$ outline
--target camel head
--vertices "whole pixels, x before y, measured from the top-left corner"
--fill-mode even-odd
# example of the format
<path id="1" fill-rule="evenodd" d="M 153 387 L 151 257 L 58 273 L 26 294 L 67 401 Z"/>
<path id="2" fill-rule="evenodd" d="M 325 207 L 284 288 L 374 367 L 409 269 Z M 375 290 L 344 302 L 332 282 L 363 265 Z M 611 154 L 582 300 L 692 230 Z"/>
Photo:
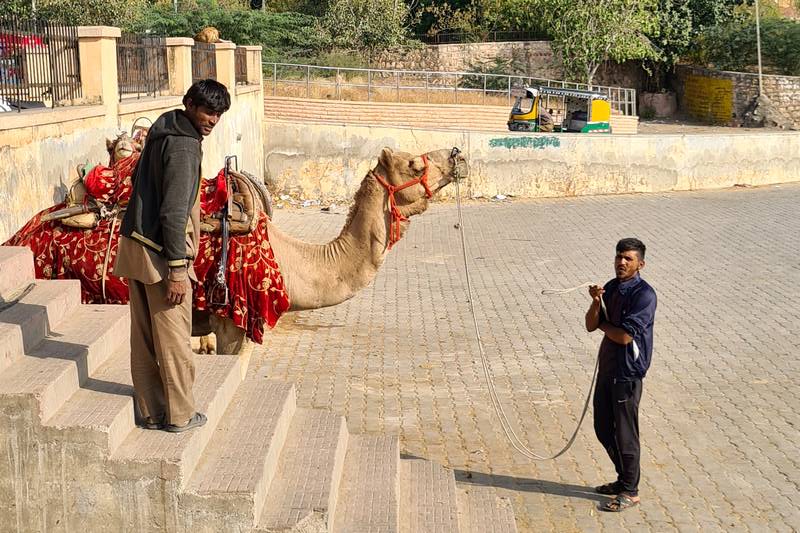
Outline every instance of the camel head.
<path id="1" fill-rule="evenodd" d="M 122 133 L 114 140 L 107 139 L 106 144 L 111 160 L 112 164 L 130 156 L 135 152 L 141 151 L 141 145 L 133 139 L 126 133 Z"/>
<path id="2" fill-rule="evenodd" d="M 382 150 L 377 167 L 374 172 L 395 190 L 394 196 L 397 209 L 404 218 L 422 213 L 427 209 L 429 199 L 439 191 L 456 179 L 466 177 L 468 170 L 467 162 L 458 148 L 442 149 L 415 156 L 405 152 L 396 152 L 387 147 Z"/>

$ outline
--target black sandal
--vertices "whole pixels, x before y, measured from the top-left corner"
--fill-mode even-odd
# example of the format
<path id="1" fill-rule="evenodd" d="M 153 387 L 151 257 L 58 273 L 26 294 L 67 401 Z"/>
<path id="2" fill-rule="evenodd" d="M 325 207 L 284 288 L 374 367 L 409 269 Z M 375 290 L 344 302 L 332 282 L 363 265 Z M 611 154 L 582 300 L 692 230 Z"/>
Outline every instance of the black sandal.
<path id="1" fill-rule="evenodd" d="M 600 508 L 601 510 L 607 512 L 620 512 L 633 507 L 639 504 L 639 500 L 634 500 L 630 497 L 624 494 L 620 494 L 610 501 L 604 504 Z"/>
<path id="2" fill-rule="evenodd" d="M 600 494 L 607 495 L 618 495 L 622 491 L 622 487 L 620 481 L 614 481 L 616 482 L 609 483 L 595 487 L 595 492 Z"/>

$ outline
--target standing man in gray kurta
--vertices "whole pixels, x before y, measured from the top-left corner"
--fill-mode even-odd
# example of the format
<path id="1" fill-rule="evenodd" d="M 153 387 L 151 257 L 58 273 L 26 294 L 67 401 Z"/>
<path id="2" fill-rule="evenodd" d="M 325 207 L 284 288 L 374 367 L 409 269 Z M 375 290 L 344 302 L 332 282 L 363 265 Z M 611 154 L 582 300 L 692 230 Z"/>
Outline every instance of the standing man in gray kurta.
<path id="1" fill-rule="evenodd" d="M 224 85 L 211 79 L 200 81 L 191 86 L 183 99 L 185 109 L 169 111 L 159 117 L 148 132 L 146 143 L 133 176 L 134 186 L 121 227 L 119 248 L 114 270 L 116 276 L 128 278 L 131 316 L 131 367 L 135 400 L 142 417 L 136 422 L 143 428 L 179 432 L 204 425 L 207 416 L 196 411 L 192 388 L 195 376 L 193 353 L 190 346 L 192 289 L 189 280 L 197 281 L 192 267 L 199 240 L 199 194 L 203 137 L 209 135 L 223 114 L 230 106 L 230 95 Z"/>

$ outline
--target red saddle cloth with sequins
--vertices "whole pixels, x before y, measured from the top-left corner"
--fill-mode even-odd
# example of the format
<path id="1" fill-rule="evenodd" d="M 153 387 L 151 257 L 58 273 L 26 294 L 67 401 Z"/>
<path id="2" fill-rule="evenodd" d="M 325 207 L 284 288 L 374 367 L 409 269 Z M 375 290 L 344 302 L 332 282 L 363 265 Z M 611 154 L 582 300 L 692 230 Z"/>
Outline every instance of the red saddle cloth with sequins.
<path id="1" fill-rule="evenodd" d="M 40 279 L 78 279 L 81 283 L 83 303 L 127 304 L 129 298 L 127 280 L 115 276 L 111 273 L 117 251 L 120 217 L 119 208 L 127 204 L 132 190 L 131 177 L 139 156 L 138 152 L 109 166 L 95 166 L 84 178 L 87 193 L 105 208 L 95 228 L 80 229 L 62 225 L 58 220 L 42 221 L 43 215 L 66 207 L 66 203 L 60 203 L 37 214 L 3 245 L 30 247 L 33 253 L 36 277 Z M 281 274 L 269 242 L 267 215 L 261 212 L 257 225 L 250 234 L 230 236 L 226 276 L 229 297 L 226 305 L 215 305 L 208 294 L 213 290 L 221 249 L 221 236 L 202 233 L 194 266 L 199 282 L 193 285 L 193 308 L 200 310 L 209 310 L 220 316 L 231 318 L 236 326 L 245 330 L 249 339 L 262 344 L 265 325 L 272 328 L 290 304 Z M 204 180 L 201 189 L 201 209 L 204 213 L 215 212 L 226 198 L 225 182 L 217 177 L 211 180 Z"/>

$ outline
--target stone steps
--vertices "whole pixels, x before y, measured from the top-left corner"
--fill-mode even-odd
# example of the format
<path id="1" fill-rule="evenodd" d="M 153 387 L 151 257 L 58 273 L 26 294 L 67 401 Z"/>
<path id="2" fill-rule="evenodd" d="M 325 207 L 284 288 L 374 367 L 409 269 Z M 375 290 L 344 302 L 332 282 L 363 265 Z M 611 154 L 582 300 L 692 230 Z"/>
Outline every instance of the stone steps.
<path id="1" fill-rule="evenodd" d="M 28 248 L 24 247 L 20 247 L 0 246 L 0 302 L 6 301 L 12 298 L 17 290 L 35 279 L 34 265 L 32 259 L 32 254 Z"/>
<path id="2" fill-rule="evenodd" d="M 136 470 L 137 477 L 146 471 L 164 480 L 175 481 L 181 487 L 186 484 L 237 389 L 241 378 L 241 371 L 238 357 L 219 355 L 195 355 L 196 372 L 194 390 L 195 404 L 197 411 L 205 413 L 209 421 L 201 428 L 175 434 L 163 431 L 157 431 L 134 428 L 112 456 L 112 460 Z"/>
<path id="3" fill-rule="evenodd" d="M 186 500 L 189 508 L 188 528 L 195 531 L 203 527 L 221 527 L 230 528 L 231 524 L 230 509 L 236 508 L 242 518 L 242 527 L 253 526 L 264 505 L 267 492 L 278 468 L 278 460 L 286 439 L 291 421 L 296 408 L 295 391 L 292 384 L 266 380 L 260 376 L 248 378 L 242 383 L 213 435 L 211 440 L 186 489 L 188 496 Z M 214 523 L 208 523 L 210 514 L 216 514 Z"/>
<path id="4" fill-rule="evenodd" d="M 194 391 L 197 409 L 209 416 L 206 426 L 179 434 L 135 428 L 129 353 L 129 314 L 127 306 L 80 305 L 79 286 L 70 282 L 37 283 L 15 305 L 0 312 L 0 320 L 8 320 L 0 331 L 19 353 L 7 349 L 6 366 L 0 376 L 0 531 L 18 530 L 162 532 L 277 531 L 341 533 L 514 531 L 513 512 L 505 499 L 498 498 L 491 487 L 456 488 L 453 472 L 422 459 L 400 460 L 400 444 L 397 436 L 349 435 L 344 418 L 324 410 L 297 409 L 293 384 L 268 379 L 261 372 L 244 374 L 240 357 L 223 355 L 195 356 L 196 379 Z"/>
<path id="5" fill-rule="evenodd" d="M 0 370 L 7 367 L 43 340 L 53 327 L 80 304 L 80 282 L 76 280 L 39 280 L 34 283 L 26 281 L 15 297 L 18 303 L 0 312 Z"/>
<path id="6" fill-rule="evenodd" d="M 129 327 L 129 314 L 127 306 L 97 305 L 81 305 L 66 318 L 53 327 L 46 337 L 0 375 L 0 393 L 5 397 L 23 397 L 33 402 L 32 407 L 37 410 L 41 421 L 50 418 L 61 406 L 116 349 L 121 343 L 127 343 Z"/>
<path id="7" fill-rule="evenodd" d="M 498 496 L 496 490 L 492 487 L 476 485 L 470 485 L 457 488 L 460 533 L 517 533 L 513 510 L 510 501 L 506 498 Z"/>
<path id="8" fill-rule="evenodd" d="M 352 435 L 350 439 L 344 467 L 344 473 L 339 490 L 339 502 L 337 507 L 333 530 L 337 532 L 366 533 L 399 532 L 400 452 L 399 440 L 397 436 L 370 435 Z"/>
<path id="9" fill-rule="evenodd" d="M 409 459 L 401 461 L 400 478 L 400 505 L 404 512 L 401 517 L 399 532 L 404 533 L 441 533 L 458 532 L 458 502 L 454 475 L 452 471 L 432 462 L 421 459 Z"/>
<path id="10" fill-rule="evenodd" d="M 259 520 L 256 530 L 273 532 L 286 531 L 330 531 L 337 504 L 338 489 L 342 474 L 348 438 L 348 434 L 344 418 L 325 411 L 298 409 L 291 423 L 286 443 L 280 457 L 277 471 L 268 495 L 264 511 Z"/>

